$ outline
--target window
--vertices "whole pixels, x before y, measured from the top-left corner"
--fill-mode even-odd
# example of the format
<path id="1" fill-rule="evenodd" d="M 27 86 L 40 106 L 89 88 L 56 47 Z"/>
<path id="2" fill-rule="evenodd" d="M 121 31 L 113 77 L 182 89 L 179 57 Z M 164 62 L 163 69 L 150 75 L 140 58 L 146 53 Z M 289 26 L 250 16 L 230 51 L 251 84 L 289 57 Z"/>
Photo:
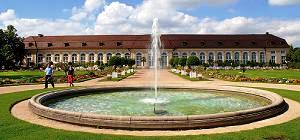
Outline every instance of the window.
<path id="1" fill-rule="evenodd" d="M 226 54 L 226 61 L 230 61 L 231 59 L 231 54 L 232 53 L 228 52 Z"/>
<path id="2" fill-rule="evenodd" d="M 50 47 L 54 45 L 52 43 L 48 43 L 48 47 Z"/>
<path id="3" fill-rule="evenodd" d="M 209 61 L 214 61 L 214 53 L 210 52 L 212 53 L 209 53 Z"/>
<path id="4" fill-rule="evenodd" d="M 233 43 L 236 45 L 234 46 L 239 46 L 241 44 L 238 42 Z"/>
<path id="5" fill-rule="evenodd" d="M 191 56 L 196 56 L 197 55 L 194 51 L 193 53 L 192 51 Z"/>
<path id="6" fill-rule="evenodd" d="M 217 60 L 219 61 L 223 61 L 223 55 L 220 51 L 217 55 Z"/>
<path id="7" fill-rule="evenodd" d="M 42 63 L 43 61 L 43 54 L 38 54 L 38 55 L 37 59 L 38 63 Z"/>
<path id="8" fill-rule="evenodd" d="M 251 43 L 252 45 L 256 45 L 257 43 L 253 41 Z"/>
<path id="9" fill-rule="evenodd" d="M 54 60 L 55 62 L 59 62 L 60 60 L 60 55 L 59 54 L 55 54 Z"/>
<path id="10" fill-rule="evenodd" d="M 63 62 L 66 63 L 68 62 L 68 58 L 69 58 L 68 54 L 64 54 L 63 57 Z"/>
<path id="11" fill-rule="evenodd" d="M 72 54 L 72 61 L 73 63 L 77 63 L 78 61 L 78 59 L 77 54 Z M 67 59 L 66 63 L 68 61 Z"/>
<path id="12" fill-rule="evenodd" d="M 200 63 L 203 64 L 205 63 L 205 53 L 201 52 L 200 55 Z"/>
<path id="13" fill-rule="evenodd" d="M 130 58 L 130 54 L 128 53 L 126 53 L 125 56 L 125 58 L 129 59 Z"/>
<path id="14" fill-rule="evenodd" d="M 48 63 L 52 61 L 51 58 L 51 54 L 47 54 L 46 57 L 46 62 Z"/>
<path id="15" fill-rule="evenodd" d="M 121 54 L 119 53 L 116 54 L 117 57 L 121 57 Z"/>
<path id="16" fill-rule="evenodd" d="M 188 58 L 187 57 L 187 53 L 182 53 L 182 57 Z"/>
<path id="17" fill-rule="evenodd" d="M 200 43 L 202 47 L 203 46 L 205 45 L 205 42 L 202 42 Z"/>
<path id="18" fill-rule="evenodd" d="M 173 58 L 178 58 L 179 56 L 180 55 L 176 52 L 173 53 Z"/>
<path id="19" fill-rule="evenodd" d="M 80 57 L 80 61 L 81 63 L 85 63 L 86 59 L 86 55 L 85 54 L 81 54 Z"/>
<path id="20" fill-rule="evenodd" d="M 142 53 L 141 55 L 141 53 L 137 53 L 136 56 L 136 64 L 137 66 L 141 66 Z"/>
<path id="21" fill-rule="evenodd" d="M 93 54 L 89 54 L 89 62 L 94 62 L 94 54 L 92 53 Z"/>
<path id="22" fill-rule="evenodd" d="M 85 46 L 87 46 L 87 44 L 88 43 L 84 42 L 82 44 L 83 48 Z"/>
<path id="23" fill-rule="evenodd" d="M 163 68 L 167 66 L 168 64 L 168 60 L 167 53 L 162 53 L 161 56 L 161 67 Z"/>
<path id="24" fill-rule="evenodd" d="M 260 52 L 260 63 L 265 63 L 265 53 L 264 52 Z"/>
<path id="25" fill-rule="evenodd" d="M 111 52 L 110 54 L 109 52 L 107 55 L 107 63 L 109 61 L 112 56 Z"/>
<path id="26" fill-rule="evenodd" d="M 256 57 L 256 52 L 252 52 L 251 57 L 251 61 L 256 62 L 257 62 Z"/>
<path id="27" fill-rule="evenodd" d="M 247 64 L 248 60 L 249 57 L 247 52 L 244 52 L 243 55 L 243 64 Z"/>
<path id="28" fill-rule="evenodd" d="M 32 56 L 30 52 L 28 55 L 27 53 L 27 61 L 28 63 L 32 62 Z"/>
<path id="29" fill-rule="evenodd" d="M 188 42 L 182 42 L 182 46 L 188 46 Z"/>
<path id="30" fill-rule="evenodd" d="M 286 51 L 285 50 L 281 50 L 281 64 L 285 64 L 286 62 Z"/>
<path id="31" fill-rule="evenodd" d="M 223 45 L 223 42 L 218 42 L 219 47 L 220 46 Z"/>
<path id="32" fill-rule="evenodd" d="M 103 62 L 103 54 L 101 53 L 98 54 L 98 59 L 96 59 L 100 62 Z"/>
<path id="33" fill-rule="evenodd" d="M 122 46 L 123 45 L 122 42 L 117 42 L 117 46 Z"/>
<path id="34" fill-rule="evenodd" d="M 104 46 L 105 45 L 102 41 L 101 43 L 100 41 L 99 46 Z"/>
<path id="35" fill-rule="evenodd" d="M 29 43 L 28 46 L 31 47 L 35 45 L 33 43 Z"/>
<path id="36" fill-rule="evenodd" d="M 71 45 L 68 43 L 64 43 L 65 47 L 67 47 Z"/>
<path id="37" fill-rule="evenodd" d="M 271 58 L 270 62 L 272 63 L 276 63 L 276 52 L 275 51 L 271 51 Z"/>
<path id="38" fill-rule="evenodd" d="M 239 52 L 235 52 L 234 57 L 235 62 L 239 62 L 240 60 L 240 53 Z"/>

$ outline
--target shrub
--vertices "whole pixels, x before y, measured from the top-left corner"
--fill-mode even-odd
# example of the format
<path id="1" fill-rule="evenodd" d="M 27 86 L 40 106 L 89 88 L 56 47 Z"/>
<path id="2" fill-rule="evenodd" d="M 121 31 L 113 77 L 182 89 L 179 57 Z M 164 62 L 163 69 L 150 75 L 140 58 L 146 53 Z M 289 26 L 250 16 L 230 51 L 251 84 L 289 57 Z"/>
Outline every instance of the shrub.
<path id="1" fill-rule="evenodd" d="M 112 66 L 117 67 L 121 65 L 121 58 L 117 56 L 112 56 L 114 57 L 111 57 L 108 63 L 109 66 Z"/>
<path id="2" fill-rule="evenodd" d="M 198 66 L 200 63 L 200 61 L 198 57 L 196 56 L 192 56 L 188 57 L 188 58 L 186 62 L 187 66 L 191 67 L 192 66 Z"/>
<path id="3" fill-rule="evenodd" d="M 123 56 L 120 60 L 121 62 L 121 66 L 125 66 L 123 65 L 127 66 L 128 64 L 128 59 L 124 57 Z"/>
<path id="4" fill-rule="evenodd" d="M 179 59 L 179 65 L 182 66 L 186 66 L 186 64 L 187 58 L 183 57 Z"/>
<path id="5" fill-rule="evenodd" d="M 128 65 L 131 69 L 134 64 L 135 66 L 135 60 L 133 59 L 128 59 Z"/>

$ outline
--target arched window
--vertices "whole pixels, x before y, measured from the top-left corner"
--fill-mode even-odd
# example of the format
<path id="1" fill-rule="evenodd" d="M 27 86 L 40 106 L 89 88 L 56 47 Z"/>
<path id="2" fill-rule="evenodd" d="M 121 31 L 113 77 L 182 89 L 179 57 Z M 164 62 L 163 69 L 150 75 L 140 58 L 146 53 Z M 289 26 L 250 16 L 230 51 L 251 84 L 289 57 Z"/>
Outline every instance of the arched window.
<path id="1" fill-rule="evenodd" d="M 48 63 L 52 61 L 51 58 L 52 57 L 51 54 L 47 54 L 46 57 L 46 62 Z"/>
<path id="2" fill-rule="evenodd" d="M 193 53 L 192 51 L 191 56 L 196 56 L 197 55 L 194 51 Z"/>
<path id="3" fill-rule="evenodd" d="M 182 53 L 182 57 L 188 58 L 187 57 L 187 53 Z"/>
<path id="4" fill-rule="evenodd" d="M 38 63 L 42 63 L 43 61 L 43 54 L 38 54 L 38 55 L 37 59 Z"/>
<path id="5" fill-rule="evenodd" d="M 168 62 L 167 58 L 167 54 L 166 53 L 162 53 L 161 56 L 161 67 L 163 68 L 167 66 Z"/>
<path id="6" fill-rule="evenodd" d="M 119 53 L 116 54 L 117 57 L 121 57 L 121 54 Z"/>
<path id="7" fill-rule="evenodd" d="M 209 61 L 214 61 L 214 53 L 210 52 L 209 55 Z"/>
<path id="8" fill-rule="evenodd" d="M 234 54 L 234 58 L 235 62 L 239 62 L 240 60 L 240 54 L 241 53 L 237 52 Z"/>
<path id="9" fill-rule="evenodd" d="M 98 59 L 96 59 L 100 62 L 103 62 L 103 54 L 101 53 L 98 54 Z"/>
<path id="10" fill-rule="evenodd" d="M 64 54 L 63 57 L 63 62 L 66 63 L 69 61 L 69 55 L 68 54 Z"/>
<path id="11" fill-rule="evenodd" d="M 109 61 L 112 56 L 111 52 L 110 54 L 109 52 L 107 55 L 107 62 L 109 62 Z"/>
<path id="12" fill-rule="evenodd" d="M 178 58 L 179 56 L 180 55 L 176 52 L 173 53 L 173 58 Z"/>
<path id="13" fill-rule="evenodd" d="M 126 53 L 125 56 L 125 58 L 129 59 L 130 58 L 130 54 L 128 53 Z"/>
<path id="14" fill-rule="evenodd" d="M 217 60 L 219 61 L 223 61 L 223 55 L 220 51 L 217 55 Z"/>
<path id="15" fill-rule="evenodd" d="M 72 54 L 72 61 L 73 63 L 77 63 L 78 62 L 77 55 L 78 54 Z M 64 59 L 65 62 L 68 62 L 68 55 L 66 53 L 64 56 L 65 58 Z M 65 57 L 65 56 L 66 56 L 67 57 Z"/>
<path id="16" fill-rule="evenodd" d="M 86 59 L 86 55 L 85 54 L 81 54 L 80 57 L 80 61 L 81 63 L 85 63 Z"/>
<path id="17" fill-rule="evenodd" d="M 245 64 L 249 61 L 248 60 L 249 57 L 247 52 L 244 52 L 243 55 L 243 64 Z"/>
<path id="18" fill-rule="evenodd" d="M 60 55 L 59 54 L 55 54 L 54 59 L 55 62 L 59 62 L 60 60 Z"/>
<path id="19" fill-rule="evenodd" d="M 136 56 L 136 64 L 137 66 L 141 66 L 142 53 L 141 55 L 141 53 L 137 53 Z"/>
<path id="20" fill-rule="evenodd" d="M 265 63 L 265 53 L 264 52 L 260 52 L 260 63 Z"/>
<path id="21" fill-rule="evenodd" d="M 200 57 L 200 63 L 203 64 L 205 63 L 205 53 L 201 52 L 200 55 L 199 59 Z"/>
<path id="22" fill-rule="evenodd" d="M 89 62 L 94 62 L 94 54 L 92 53 L 93 54 L 89 54 Z"/>
<path id="23" fill-rule="evenodd" d="M 256 62 L 257 62 L 256 57 L 256 53 L 254 52 L 252 52 L 251 57 L 251 61 Z"/>
<path id="24" fill-rule="evenodd" d="M 226 61 L 230 61 L 231 59 L 231 54 L 232 53 L 228 52 L 226 54 Z"/>

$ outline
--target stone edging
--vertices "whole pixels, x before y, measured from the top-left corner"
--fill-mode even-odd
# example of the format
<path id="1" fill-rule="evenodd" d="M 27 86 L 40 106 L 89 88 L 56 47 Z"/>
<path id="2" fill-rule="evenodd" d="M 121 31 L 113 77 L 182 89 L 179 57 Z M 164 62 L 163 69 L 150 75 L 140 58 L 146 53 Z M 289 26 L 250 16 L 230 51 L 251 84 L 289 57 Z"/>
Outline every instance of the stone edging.
<path id="1" fill-rule="evenodd" d="M 133 129 L 151 129 L 155 130 L 174 129 L 185 129 L 208 128 L 243 124 L 268 118 L 277 115 L 286 111 L 288 107 L 282 97 L 274 93 L 267 91 L 263 90 L 240 87 L 223 86 L 197 87 L 184 87 L 187 88 L 211 90 L 222 90 L 240 92 L 263 97 L 269 99 L 272 103 L 266 106 L 258 108 L 240 111 L 205 115 L 176 116 L 164 116 L 160 117 L 154 116 L 155 117 L 141 116 L 120 116 L 102 115 L 87 113 L 82 113 L 72 112 L 60 110 L 49 108 L 41 104 L 47 100 L 70 94 L 80 94 L 86 92 L 91 92 L 108 90 L 115 89 L 129 89 L 146 88 L 148 87 L 138 86 L 136 87 L 112 87 L 90 88 L 74 89 L 70 90 L 56 91 L 49 92 L 45 94 L 40 94 L 32 97 L 29 102 L 29 105 L 31 109 L 35 114 L 51 119 L 74 124 L 85 125 L 104 128 Z M 170 86 L 165 86 L 164 88 L 177 88 Z"/>

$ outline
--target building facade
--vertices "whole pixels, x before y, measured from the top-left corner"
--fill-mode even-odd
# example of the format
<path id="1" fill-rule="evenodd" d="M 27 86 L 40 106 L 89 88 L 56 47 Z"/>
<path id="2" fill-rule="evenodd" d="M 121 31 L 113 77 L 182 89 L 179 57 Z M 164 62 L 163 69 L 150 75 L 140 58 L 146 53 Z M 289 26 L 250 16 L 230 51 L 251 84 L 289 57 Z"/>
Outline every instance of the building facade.
<path id="1" fill-rule="evenodd" d="M 197 56 L 202 63 L 207 63 L 210 61 L 227 61 L 229 60 L 240 61 L 240 63 L 245 63 L 251 61 L 262 63 L 266 63 L 271 62 L 279 64 L 285 63 L 286 59 L 286 55 L 289 49 L 289 45 L 287 44 L 286 40 L 268 33 L 264 34 L 250 34 L 228 35 L 210 35 L 188 34 L 167 34 L 161 36 L 162 45 L 161 52 L 160 63 L 163 68 L 169 66 L 169 62 L 172 57 L 180 57 Z M 24 42 L 25 47 L 28 51 L 26 62 L 39 63 L 46 63 L 51 61 L 55 63 L 64 62 L 82 62 L 80 63 L 101 61 L 106 64 L 112 56 L 117 56 L 135 59 L 137 66 L 143 66 L 147 67 L 153 64 L 148 53 L 151 43 L 151 35 L 94 35 L 72 36 L 47 36 L 39 35 L 25 38 Z M 146 63 L 142 62 L 142 57 L 146 58 Z"/>

